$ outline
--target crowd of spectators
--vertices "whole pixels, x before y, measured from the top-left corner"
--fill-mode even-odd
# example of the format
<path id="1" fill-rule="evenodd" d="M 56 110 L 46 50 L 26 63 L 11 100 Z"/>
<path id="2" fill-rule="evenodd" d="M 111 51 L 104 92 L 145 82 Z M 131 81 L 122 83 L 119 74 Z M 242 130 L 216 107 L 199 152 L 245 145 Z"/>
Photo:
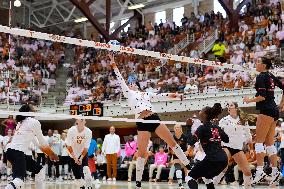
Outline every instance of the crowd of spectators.
<path id="1" fill-rule="evenodd" d="M 56 84 L 56 72 L 59 66 L 63 64 L 65 55 L 64 54 L 64 48 L 61 44 L 48 41 L 45 41 L 11 35 L 11 42 L 9 46 L 9 38 L 8 34 L 0 33 L 0 103 L 6 103 L 9 95 L 9 102 L 16 104 L 28 102 L 32 102 L 36 104 L 39 104 L 43 93 L 47 93 L 49 88 Z"/>
<path id="2" fill-rule="evenodd" d="M 239 22 L 239 31 L 231 33 L 228 32 L 229 29 L 227 23 L 220 31 L 219 41 L 215 44 L 212 50 L 216 58 L 223 62 L 226 62 L 231 64 L 240 65 L 244 66 L 248 68 L 254 68 L 256 62 L 259 57 L 268 56 L 275 57 L 279 57 L 279 53 L 278 49 L 281 45 L 284 38 L 284 32 L 283 28 L 284 14 L 282 14 L 281 3 L 276 1 L 269 4 L 259 3 L 255 7 L 250 5 L 246 7 L 246 11 L 241 18 Z"/>
<path id="3" fill-rule="evenodd" d="M 239 72 L 228 70 L 222 70 L 209 67 L 192 66 L 185 63 L 165 62 L 152 58 L 133 55 L 124 53 L 116 55 L 116 60 L 119 68 L 126 81 L 130 80 L 134 78 L 139 82 L 142 90 L 149 92 L 159 92 L 163 93 L 170 92 L 178 92 L 187 94 L 208 93 L 217 93 L 218 91 L 240 89 L 252 86 L 255 78 L 255 74 L 247 72 Z M 78 59 L 76 64 L 72 65 L 70 68 L 67 82 L 70 87 L 68 91 L 65 103 L 66 105 L 74 103 L 90 101 L 101 101 L 110 100 L 115 101 L 121 98 L 120 89 L 119 84 L 109 65 L 109 61 L 107 57 L 108 51 L 96 51 L 92 49 L 85 49 L 85 51 L 78 52 L 77 57 L 83 57 Z"/>
<path id="4" fill-rule="evenodd" d="M 121 45 L 128 46 L 135 48 L 165 52 L 189 34 L 194 34 L 196 40 L 193 48 L 187 49 L 181 54 L 195 58 L 209 58 L 208 54 L 206 55 L 195 48 L 199 42 L 207 38 L 212 31 L 218 30 L 219 37 L 212 49 L 213 60 L 217 60 L 231 64 L 241 65 L 247 68 L 255 68 L 255 64 L 258 58 L 265 55 L 273 57 L 279 57 L 278 49 L 284 37 L 283 23 L 284 15 L 281 10 L 281 5 L 278 1 L 274 1 L 269 4 L 259 2 L 256 4 L 248 4 L 241 15 L 239 23 L 239 31 L 230 33 L 228 18 L 223 18 L 222 14 L 213 12 L 195 15 L 193 12 L 190 17 L 184 17 L 181 21 L 183 26 L 179 27 L 174 23 L 168 21 L 154 24 L 150 22 L 143 26 L 134 30 L 130 28 L 127 32 L 122 32 L 120 41 Z M 126 81 L 134 77 L 140 83 L 142 90 L 154 92 L 178 92 L 187 94 L 206 93 L 215 93 L 226 90 L 235 90 L 253 87 L 256 74 L 252 71 L 236 71 L 225 69 L 219 69 L 208 66 L 201 66 L 168 60 L 159 60 L 152 58 L 122 53 L 116 55 L 116 61 Z M 110 100 L 115 101 L 121 98 L 120 91 L 117 80 L 110 67 L 108 57 L 106 51 L 98 51 L 81 47 L 77 47 L 75 53 L 77 58 L 76 63 L 70 69 L 68 82 L 70 87 L 67 96 L 65 104 L 89 101 L 101 101 Z"/>

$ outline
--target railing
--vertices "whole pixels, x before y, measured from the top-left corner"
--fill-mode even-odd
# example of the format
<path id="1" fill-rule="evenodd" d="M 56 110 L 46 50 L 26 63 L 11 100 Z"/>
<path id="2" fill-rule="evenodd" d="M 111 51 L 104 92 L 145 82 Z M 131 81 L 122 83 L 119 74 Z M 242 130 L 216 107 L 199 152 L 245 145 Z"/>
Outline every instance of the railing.
<path id="1" fill-rule="evenodd" d="M 187 34 L 187 36 L 178 43 L 179 44 L 174 45 L 174 47 L 170 49 L 169 49 L 168 53 L 171 54 L 178 54 L 185 48 L 190 44 L 194 42 L 195 41 L 195 37 L 193 33 L 192 35 Z"/>
<path id="2" fill-rule="evenodd" d="M 185 94 L 185 97 L 183 101 L 185 102 L 189 100 L 199 102 L 196 104 L 201 103 L 197 100 L 200 98 L 201 99 L 205 99 L 209 100 L 211 98 L 221 98 L 225 96 L 231 97 L 234 98 L 239 95 L 251 94 L 252 96 L 255 92 L 255 88 L 242 88 L 244 89 L 234 90 L 223 90 L 225 91 L 220 90 L 216 93 L 210 93 L 206 94 L 206 93 Z M 69 106 L 59 105 L 54 100 L 54 104 L 52 103 L 48 103 L 46 104 L 41 101 L 41 103 L 37 106 L 38 112 L 55 113 L 68 113 L 70 108 Z M 109 107 L 105 109 L 108 109 L 114 106 L 128 107 L 128 106 L 125 99 L 123 98 L 122 98 L 118 101 L 103 101 L 104 106 Z M 8 104 L 4 102 L 0 103 L 0 110 L 7 110 L 9 106 L 9 111 L 18 111 L 22 104 L 18 103 L 10 103 Z M 152 102 L 156 104 L 160 102 Z M 182 110 L 185 111 L 186 109 Z M 277 94 L 279 93 L 280 94 L 278 91 Z"/>
<path id="3" fill-rule="evenodd" d="M 240 90 L 228 91 L 220 91 L 216 93 L 212 93 L 207 94 L 201 93 L 186 95 L 182 102 L 178 99 L 171 100 L 157 101 L 152 102 L 155 109 L 158 113 L 165 113 L 165 109 L 168 112 L 178 112 L 193 111 L 197 111 L 201 109 L 206 106 L 211 106 L 218 101 L 224 106 L 229 102 L 232 101 L 238 102 L 240 107 L 252 107 L 256 104 L 247 104 L 243 103 L 243 96 L 252 97 L 256 94 L 255 89 L 251 88 L 251 89 Z M 105 101 L 101 103 L 103 103 L 104 107 L 104 116 L 109 117 L 107 116 L 114 117 L 119 116 L 132 115 L 133 113 L 130 108 L 127 102 L 123 101 L 119 102 L 119 101 L 114 102 L 110 101 Z M 38 106 L 38 112 L 45 113 L 62 113 L 69 114 L 69 106 L 58 106 L 54 107 L 50 106 L 44 106 L 40 109 Z M 282 96 L 282 91 L 277 89 L 275 92 L 276 101 L 279 102 Z M 10 106 L 10 111 L 17 111 L 22 106 L 19 104 L 14 104 Z M 7 104 L 2 104 L 4 105 L 0 105 L 0 109 L 2 112 L 7 110 Z M 9 112 L 5 115 L 0 115 L 1 118 L 5 118 L 8 114 Z M 64 119 L 64 117 L 61 118 Z"/>
<path id="4" fill-rule="evenodd" d="M 205 53 L 205 54 L 209 52 L 212 48 L 215 42 L 218 38 L 218 30 L 216 29 L 215 31 L 211 33 L 208 37 L 198 44 L 196 51 L 197 49 L 201 55 L 201 53 Z"/>

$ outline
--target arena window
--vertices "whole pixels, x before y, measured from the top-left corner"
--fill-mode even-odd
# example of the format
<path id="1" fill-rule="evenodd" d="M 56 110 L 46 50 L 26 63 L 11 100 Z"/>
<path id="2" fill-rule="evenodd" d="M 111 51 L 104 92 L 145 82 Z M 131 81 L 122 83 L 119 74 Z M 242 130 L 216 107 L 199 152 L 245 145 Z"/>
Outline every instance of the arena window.
<path id="1" fill-rule="evenodd" d="M 130 19 L 125 19 L 121 20 L 121 25 L 122 25 L 128 21 Z M 130 26 L 130 24 L 128 24 L 124 29 L 125 32 L 127 32 Z"/>
<path id="2" fill-rule="evenodd" d="M 173 20 L 177 26 L 182 26 L 181 18 L 182 20 L 184 13 L 184 7 L 179 7 L 174 9 L 173 10 Z"/>
<path id="3" fill-rule="evenodd" d="M 160 20 L 162 20 L 162 22 L 165 22 L 166 20 L 166 11 L 161 11 L 156 13 L 155 14 L 155 22 L 158 24 L 160 24 Z"/>

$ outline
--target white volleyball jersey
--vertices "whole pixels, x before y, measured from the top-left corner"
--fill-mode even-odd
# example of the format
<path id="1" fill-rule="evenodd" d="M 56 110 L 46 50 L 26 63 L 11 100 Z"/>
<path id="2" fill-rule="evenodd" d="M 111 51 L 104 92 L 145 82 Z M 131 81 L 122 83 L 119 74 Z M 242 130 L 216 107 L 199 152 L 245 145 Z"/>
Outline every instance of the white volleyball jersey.
<path id="1" fill-rule="evenodd" d="M 0 154 L 3 154 L 3 141 L 4 137 L 0 135 Z"/>
<path id="2" fill-rule="evenodd" d="M 35 144 L 32 142 L 31 142 L 27 151 L 25 151 L 25 155 L 30 156 L 32 156 L 32 152 L 35 151 Z"/>
<path id="3" fill-rule="evenodd" d="M 14 135 L 11 142 L 8 146 L 8 148 L 24 152 L 28 151 L 28 150 L 30 146 L 31 142 L 33 142 L 35 137 L 36 137 L 38 141 L 40 146 L 47 146 L 47 144 L 42 133 L 41 126 L 40 122 L 33 118 L 29 117 L 27 118 L 17 125 Z"/>
<path id="4" fill-rule="evenodd" d="M 252 140 L 252 135 L 251 137 L 250 129 L 247 127 L 242 125 L 239 117 L 235 119 L 229 115 L 220 120 L 219 125 L 225 132 L 229 137 L 229 143 L 223 143 L 223 146 L 229 147 L 235 149 L 241 150 L 243 149 L 243 145 L 244 143 Z"/>
<path id="5" fill-rule="evenodd" d="M 89 128 L 85 127 L 83 131 L 80 134 L 78 131 L 77 126 L 72 126 L 68 131 L 66 141 L 67 146 L 71 146 L 76 157 L 79 158 L 85 148 L 87 149 L 89 148 L 92 137 L 92 132 Z"/>
<path id="6" fill-rule="evenodd" d="M 32 142 L 31 142 L 29 147 L 29 151 L 24 154 L 27 155 L 31 156 L 33 151 L 37 153 L 37 152 L 40 147 L 38 140 L 35 136 Z M 41 153 L 43 153 L 42 151 Z"/>
<path id="7" fill-rule="evenodd" d="M 114 71 L 117 77 L 118 81 L 119 82 L 123 92 L 123 94 L 127 99 L 128 104 L 133 112 L 135 113 L 135 118 L 137 118 L 139 117 L 141 112 L 145 110 L 151 111 L 152 112 L 156 112 L 156 111 L 151 103 L 152 100 L 158 100 L 156 101 L 162 100 L 169 99 L 169 94 L 167 93 L 158 94 L 149 92 L 143 92 L 131 90 L 128 87 L 118 69 L 119 68 L 115 68 Z"/>
<path id="8" fill-rule="evenodd" d="M 6 152 L 8 148 L 9 143 L 10 144 L 12 137 L 13 136 L 9 137 L 11 136 L 4 136 L 3 139 L 3 151 Z"/>
<path id="9" fill-rule="evenodd" d="M 35 136 L 34 142 L 33 142 L 35 146 L 35 152 L 38 154 L 43 153 L 40 148 L 40 146 L 37 138 Z M 45 139 L 45 136 L 44 137 Z M 47 142 L 47 144 L 48 144 L 48 143 Z"/>
<path id="10" fill-rule="evenodd" d="M 61 156 L 69 156 L 67 149 L 66 140 L 62 140 L 61 138 Z"/>

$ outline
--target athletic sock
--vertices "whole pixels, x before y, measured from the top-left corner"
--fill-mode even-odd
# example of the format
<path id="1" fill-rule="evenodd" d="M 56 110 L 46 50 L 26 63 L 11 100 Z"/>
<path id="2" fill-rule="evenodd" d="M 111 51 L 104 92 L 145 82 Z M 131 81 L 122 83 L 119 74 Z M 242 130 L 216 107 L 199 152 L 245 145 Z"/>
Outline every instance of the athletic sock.
<path id="1" fill-rule="evenodd" d="M 226 175 L 224 174 L 226 173 L 222 172 L 216 177 L 220 180 Z"/>
<path id="2" fill-rule="evenodd" d="M 272 167 L 272 175 L 276 175 L 278 172 L 278 168 L 276 167 Z"/>
<path id="3" fill-rule="evenodd" d="M 185 154 L 181 148 L 177 143 L 175 146 L 175 147 L 172 148 L 172 150 L 173 150 L 175 154 L 179 159 L 183 165 L 188 166 L 190 162 L 189 161 Z"/>
<path id="4" fill-rule="evenodd" d="M 213 178 L 213 184 L 217 185 L 217 183 L 218 185 L 223 177 L 224 177 L 225 173 L 223 172 L 222 171 L 219 175 Z"/>
<path id="5" fill-rule="evenodd" d="M 245 188 L 247 186 L 251 186 L 252 182 L 252 176 L 246 176 L 245 175 L 243 176 L 244 184 Z"/>
<path id="6" fill-rule="evenodd" d="M 179 185 L 182 185 L 183 182 L 182 179 L 177 179 Z"/>

